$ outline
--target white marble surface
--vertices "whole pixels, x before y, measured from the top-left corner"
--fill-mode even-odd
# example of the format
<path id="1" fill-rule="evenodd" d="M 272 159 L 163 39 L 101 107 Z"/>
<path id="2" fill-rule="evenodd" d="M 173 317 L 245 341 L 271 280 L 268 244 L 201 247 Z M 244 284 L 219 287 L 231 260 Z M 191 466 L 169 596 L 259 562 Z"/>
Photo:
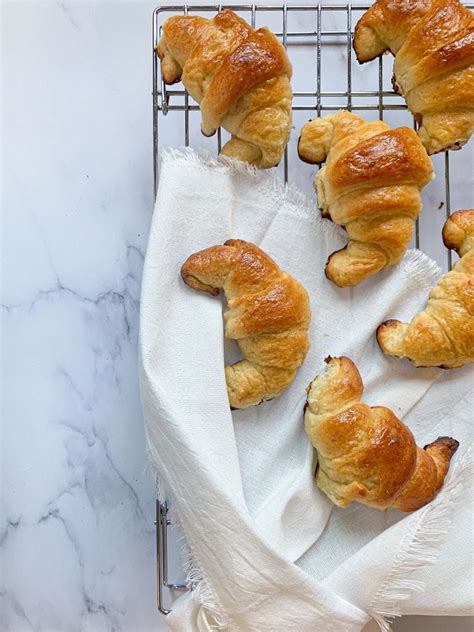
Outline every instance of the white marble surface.
<path id="1" fill-rule="evenodd" d="M 152 205 L 151 76 L 150 31 L 153 2 L 9 2 L 2 5 L 2 89 L 3 327 L 4 391 L 2 487 L 0 609 L 1 631 L 91 632 L 144 632 L 168 629 L 155 607 L 154 481 L 147 469 L 137 382 L 137 331 L 140 278 Z M 441 159 L 437 159 L 438 179 L 426 191 L 422 246 L 443 263 L 445 254 L 439 243 L 439 231 L 444 219 Z M 472 204 L 472 145 L 452 158 L 452 209 Z M 472 630 L 472 620 L 405 618 L 394 626 L 396 630 L 459 632 Z M 335 43 L 323 74 L 323 90 L 345 90 L 345 47 Z M 314 80 L 314 49 L 309 44 L 291 49 L 295 67 L 295 89 L 304 89 Z M 181 120 L 170 115 L 165 128 L 160 120 L 161 144 L 183 144 Z M 291 155 L 290 178 L 311 194 L 311 169 Z M 377 80 L 377 68 L 354 68 L 354 90 Z M 192 117 L 191 139 L 195 145 L 207 143 L 196 134 L 198 118 Z M 310 15 L 300 14 L 296 28 L 306 28 Z M 295 127 L 312 115 L 304 112 L 295 119 Z M 385 61 L 388 80 L 391 61 Z"/>

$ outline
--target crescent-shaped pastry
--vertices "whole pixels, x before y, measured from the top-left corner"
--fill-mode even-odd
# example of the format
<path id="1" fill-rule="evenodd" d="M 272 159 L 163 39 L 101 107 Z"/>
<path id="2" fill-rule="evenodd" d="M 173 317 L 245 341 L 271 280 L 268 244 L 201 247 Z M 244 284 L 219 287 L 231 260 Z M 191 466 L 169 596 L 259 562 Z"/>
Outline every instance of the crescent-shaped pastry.
<path id="1" fill-rule="evenodd" d="M 413 511 L 428 503 L 442 486 L 449 467 L 451 457 L 458 448 L 458 441 L 448 437 L 441 437 L 423 448 L 418 447 L 410 430 L 390 409 L 382 406 L 371 407 L 360 401 L 363 391 L 362 379 L 354 363 L 347 357 L 325 359 L 329 367 L 309 385 L 304 419 L 306 432 L 318 454 L 317 485 L 337 506 L 344 507 L 354 501 L 382 510 L 394 508 L 404 511 Z"/>
<path id="2" fill-rule="evenodd" d="M 445 224 L 443 230 L 443 239 L 446 246 L 455 250 L 461 257 L 454 265 L 451 271 L 442 276 L 436 286 L 430 291 L 426 308 L 415 316 L 408 325 L 397 320 L 389 320 L 378 326 L 377 339 L 381 350 L 388 355 L 409 359 L 417 366 L 439 366 L 443 368 L 455 368 L 474 362 L 474 210 L 464 210 L 452 214 Z"/>
<path id="3" fill-rule="evenodd" d="M 378 0 L 360 19 L 355 27 L 354 46 L 358 61 L 362 63 L 369 61 L 389 50 L 395 55 L 393 84 L 396 90 L 404 96 L 408 107 L 420 124 L 418 134 L 430 155 L 446 149 L 458 149 L 470 139 L 474 129 L 474 15 L 458 0 Z"/>
<path id="4" fill-rule="evenodd" d="M 223 148 L 221 154 L 242 160 L 263 168 L 275 166 L 280 160 L 290 136 L 292 116 L 291 110 L 292 92 L 290 83 L 292 68 L 285 50 L 274 35 L 266 28 L 254 29 L 231 10 L 225 9 L 211 19 L 188 15 L 171 17 L 163 24 L 163 33 L 156 51 L 161 60 L 163 82 L 171 84 L 181 80 L 191 95 L 200 105 L 202 118 L 201 129 L 206 136 L 212 136 L 221 125 L 233 135 Z"/>
<path id="5" fill-rule="evenodd" d="M 217 245 L 191 255 L 182 266 L 181 273 L 184 282 L 194 289 L 206 292 L 213 296 L 218 294 L 221 287 L 224 291 L 230 308 L 224 315 L 226 337 L 237 341 L 244 359 L 231 366 L 226 366 L 225 371 L 229 401 L 232 408 L 245 408 L 279 396 L 294 379 L 297 369 L 303 362 L 309 348 L 308 330 L 311 316 L 308 294 L 302 285 L 287 273 L 283 272 L 270 257 L 254 244 L 241 240 L 228 240 L 222 245 Z"/>
<path id="6" fill-rule="evenodd" d="M 318 164 L 326 160 L 325 166 L 318 171 L 315 180 L 318 202 L 324 216 L 345 227 L 349 238 L 347 246 L 331 255 L 326 266 L 326 276 L 340 287 L 355 285 L 387 267 L 396 264 L 404 254 L 411 238 L 415 221 L 422 208 L 420 191 L 433 177 L 432 163 L 414 130 L 404 127 L 392 129 L 382 121 L 366 122 L 363 118 L 342 110 L 336 115 L 331 115 L 311 121 L 302 128 L 298 149 L 301 158 L 307 162 Z"/>

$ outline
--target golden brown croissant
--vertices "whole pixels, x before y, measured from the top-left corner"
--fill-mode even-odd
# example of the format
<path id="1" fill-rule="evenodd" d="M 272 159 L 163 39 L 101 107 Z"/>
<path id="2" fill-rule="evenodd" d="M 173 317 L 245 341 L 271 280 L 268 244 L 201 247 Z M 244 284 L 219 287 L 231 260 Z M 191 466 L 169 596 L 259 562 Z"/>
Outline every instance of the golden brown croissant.
<path id="1" fill-rule="evenodd" d="M 292 92 L 290 83 L 292 68 L 285 50 L 274 35 L 266 28 L 255 30 L 231 10 L 225 9 L 210 20 L 195 16 L 173 16 L 163 24 L 163 34 L 156 51 L 161 60 L 163 81 L 168 85 L 181 79 L 192 97 L 200 104 L 202 117 L 201 130 L 207 136 L 212 136 L 221 124 L 233 136 L 222 149 L 222 154 L 249 162 L 259 167 L 271 167 L 278 164 L 289 139 L 292 118 L 291 111 Z"/>
<path id="2" fill-rule="evenodd" d="M 277 396 L 293 381 L 297 369 L 303 362 L 309 348 L 308 330 L 311 317 L 308 294 L 301 284 L 288 274 L 282 271 L 273 260 L 254 244 L 241 240 L 227 240 L 224 245 L 217 245 L 191 255 L 182 266 L 181 275 L 186 284 L 197 290 L 204 291 L 214 296 L 223 288 L 230 308 L 224 315 L 226 337 L 236 340 L 245 359 L 231 366 L 226 366 L 225 371 L 229 401 L 232 408 L 246 408 Z"/>
<path id="3" fill-rule="evenodd" d="M 393 356 L 409 358 L 417 366 L 440 366 L 444 368 L 460 367 L 474 361 L 474 210 L 457 211 L 446 221 L 443 231 L 443 239 L 446 246 L 457 251 L 461 257 L 447 274 L 443 275 L 436 286 L 430 291 L 426 308 L 415 316 L 409 325 L 396 320 L 389 320 L 380 325 L 377 331 L 377 340 L 383 352 Z"/>
<path id="4" fill-rule="evenodd" d="M 394 86 L 404 97 L 410 110 L 421 124 L 418 133 L 429 154 L 450 148 L 459 148 L 468 141 L 474 129 L 474 21 L 472 13 L 457 0 L 378 0 L 361 18 L 355 27 L 354 46 L 359 63 L 370 61 L 389 49 L 395 55 L 394 72 Z"/>
<path id="5" fill-rule="evenodd" d="M 315 180 L 318 202 L 324 215 L 346 228 L 349 238 L 348 246 L 330 256 L 326 266 L 326 276 L 340 287 L 354 285 L 383 269 L 396 263 L 404 254 L 412 235 L 414 222 L 421 209 L 420 189 L 432 179 L 432 163 L 415 132 L 407 127 L 392 129 L 382 121 L 367 122 L 355 114 L 342 111 L 337 114 L 311 121 L 302 128 L 298 148 L 301 159 L 311 163 L 322 163 L 326 158 L 326 165 L 318 171 Z"/>
<path id="6" fill-rule="evenodd" d="M 354 363 L 346 357 L 327 358 L 328 368 L 309 385 L 307 403 L 305 411 L 305 429 L 318 454 L 317 485 L 339 507 L 346 507 L 352 500 L 380 509 L 396 508 L 405 511 L 412 511 L 428 503 L 440 488 L 448 471 L 450 460 L 459 445 L 457 441 L 447 437 L 441 437 L 423 449 L 417 447 L 414 437 L 406 425 L 400 421 L 390 409 L 381 406 L 371 407 L 360 401 L 363 391 L 363 384 L 359 373 Z"/>

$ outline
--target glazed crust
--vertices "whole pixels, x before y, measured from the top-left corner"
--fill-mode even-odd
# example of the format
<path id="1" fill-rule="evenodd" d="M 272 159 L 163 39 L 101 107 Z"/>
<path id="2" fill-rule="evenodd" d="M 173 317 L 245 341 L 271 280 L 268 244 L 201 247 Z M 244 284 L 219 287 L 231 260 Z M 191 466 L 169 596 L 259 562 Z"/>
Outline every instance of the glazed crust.
<path id="1" fill-rule="evenodd" d="M 388 266 L 394 265 L 404 254 L 412 235 L 414 222 L 421 209 L 420 189 L 432 179 L 432 163 L 415 132 L 407 127 L 392 129 L 382 121 L 367 122 L 357 115 L 342 111 L 337 114 L 311 121 L 302 128 L 298 148 L 300 156 L 308 162 L 321 163 L 326 159 L 326 165 L 318 171 L 314 182 L 323 215 L 346 228 L 349 238 L 347 247 L 331 255 L 326 266 L 326 276 L 340 287 L 355 285 Z"/>
<path id="2" fill-rule="evenodd" d="M 460 257 L 466 255 L 470 250 L 474 249 L 474 210 L 461 210 L 452 214 L 445 223 L 442 233 L 444 243 L 446 247 L 457 252 Z"/>
<path id="3" fill-rule="evenodd" d="M 405 97 L 408 107 L 421 124 L 418 132 L 429 154 L 433 154 L 448 148 L 457 149 L 468 141 L 474 129 L 474 19 L 472 13 L 458 0 L 378 0 L 361 18 L 355 27 L 354 48 L 359 62 L 364 63 L 389 50 L 395 55 L 394 80 L 398 91 Z"/>
<path id="4" fill-rule="evenodd" d="M 412 511 L 428 503 L 441 487 L 449 467 L 450 460 L 458 446 L 458 442 L 448 437 L 441 437 L 423 449 L 417 447 L 413 436 L 407 426 L 400 421 L 390 409 L 383 407 L 371 407 L 360 401 L 363 391 L 362 380 L 356 366 L 348 357 L 327 358 L 328 368 L 309 385 L 305 418 L 305 429 L 318 454 L 317 485 L 335 504 L 345 508 L 352 500 L 379 509 L 397 508 L 403 511 Z"/>
<path id="5" fill-rule="evenodd" d="M 439 366 L 443 368 L 455 368 L 474 362 L 474 209 L 455 212 L 447 221 L 443 229 L 443 238 L 446 246 L 456 250 L 461 257 L 447 274 L 443 275 L 436 286 L 430 291 L 426 308 L 415 316 L 409 325 L 396 320 L 388 320 L 381 324 L 377 331 L 377 340 L 382 351 L 389 355 L 409 359 L 417 366 Z"/>
<path id="6" fill-rule="evenodd" d="M 232 408 L 246 408 L 277 396 L 293 381 L 297 369 L 303 362 L 309 348 L 308 330 L 311 317 L 308 294 L 301 284 L 288 274 L 281 271 L 277 264 L 256 245 L 241 240 L 229 240 L 223 245 L 214 246 L 191 255 L 182 266 L 181 275 L 185 283 L 195 289 L 206 292 L 214 296 L 223 288 L 230 308 L 224 315 L 226 337 L 237 341 L 243 355 L 243 360 L 225 368 L 229 401 Z"/>
<path id="7" fill-rule="evenodd" d="M 202 117 L 201 131 L 207 136 L 212 136 L 221 124 L 233 136 L 222 150 L 222 154 L 252 163 L 260 167 L 269 167 L 277 165 L 288 141 L 291 128 L 291 105 L 292 95 L 290 83 L 292 68 L 285 50 L 274 35 L 266 28 L 255 30 L 231 10 L 225 9 L 210 20 L 194 16 L 173 16 L 163 24 L 163 34 L 156 51 L 161 60 L 163 81 L 168 84 L 182 80 L 192 97 L 200 104 Z"/>

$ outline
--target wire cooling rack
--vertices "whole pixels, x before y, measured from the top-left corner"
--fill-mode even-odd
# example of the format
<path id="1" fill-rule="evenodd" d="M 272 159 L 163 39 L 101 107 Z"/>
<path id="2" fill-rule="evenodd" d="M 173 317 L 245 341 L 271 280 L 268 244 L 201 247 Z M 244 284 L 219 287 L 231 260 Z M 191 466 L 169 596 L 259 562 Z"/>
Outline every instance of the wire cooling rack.
<path id="1" fill-rule="evenodd" d="M 360 67 L 356 61 L 352 46 L 354 26 L 362 14 L 371 5 L 313 3 L 297 5 L 238 4 L 232 5 L 170 5 L 157 7 L 153 13 L 152 39 L 153 49 L 153 138 L 154 194 L 158 187 L 160 152 L 165 145 L 203 147 L 219 152 L 228 135 L 220 128 L 213 139 L 205 139 L 200 134 L 199 107 L 180 84 L 167 87 L 162 80 L 159 60 L 154 52 L 160 38 L 164 20 L 172 14 L 202 14 L 211 17 L 223 8 L 228 8 L 238 13 L 254 27 L 269 26 L 287 49 L 295 71 L 301 69 L 295 52 L 303 50 L 305 55 L 304 66 L 298 77 L 293 77 L 293 113 L 295 129 L 279 169 L 285 182 L 297 179 L 303 171 L 308 177 L 307 166 L 299 161 L 296 150 L 296 139 L 302 124 L 311 118 L 342 109 L 363 112 L 363 117 L 385 119 L 392 125 L 416 125 L 403 100 L 391 87 L 393 57 L 380 56 L 378 60 Z M 186 590 L 186 585 L 169 580 L 168 543 L 169 521 L 167 504 L 156 501 L 157 603 L 159 610 L 164 614 L 171 612 L 164 604 L 165 594 L 169 600 L 175 591 Z M 438 187 L 439 211 L 444 207 L 446 218 L 451 212 L 450 151 L 433 160 L 438 179 L 443 183 Z M 429 230 L 427 225 L 422 232 L 419 218 L 416 223 L 413 246 L 420 247 L 421 233 Z M 372 90 L 357 89 L 363 72 L 363 85 L 371 84 Z M 447 250 L 445 267 L 451 268 L 451 251 Z M 323 90 L 323 76 L 330 79 L 329 89 Z M 308 51 L 312 53 L 313 67 L 307 67 Z M 467 8 L 474 9 L 474 4 L 467 4 Z"/>

